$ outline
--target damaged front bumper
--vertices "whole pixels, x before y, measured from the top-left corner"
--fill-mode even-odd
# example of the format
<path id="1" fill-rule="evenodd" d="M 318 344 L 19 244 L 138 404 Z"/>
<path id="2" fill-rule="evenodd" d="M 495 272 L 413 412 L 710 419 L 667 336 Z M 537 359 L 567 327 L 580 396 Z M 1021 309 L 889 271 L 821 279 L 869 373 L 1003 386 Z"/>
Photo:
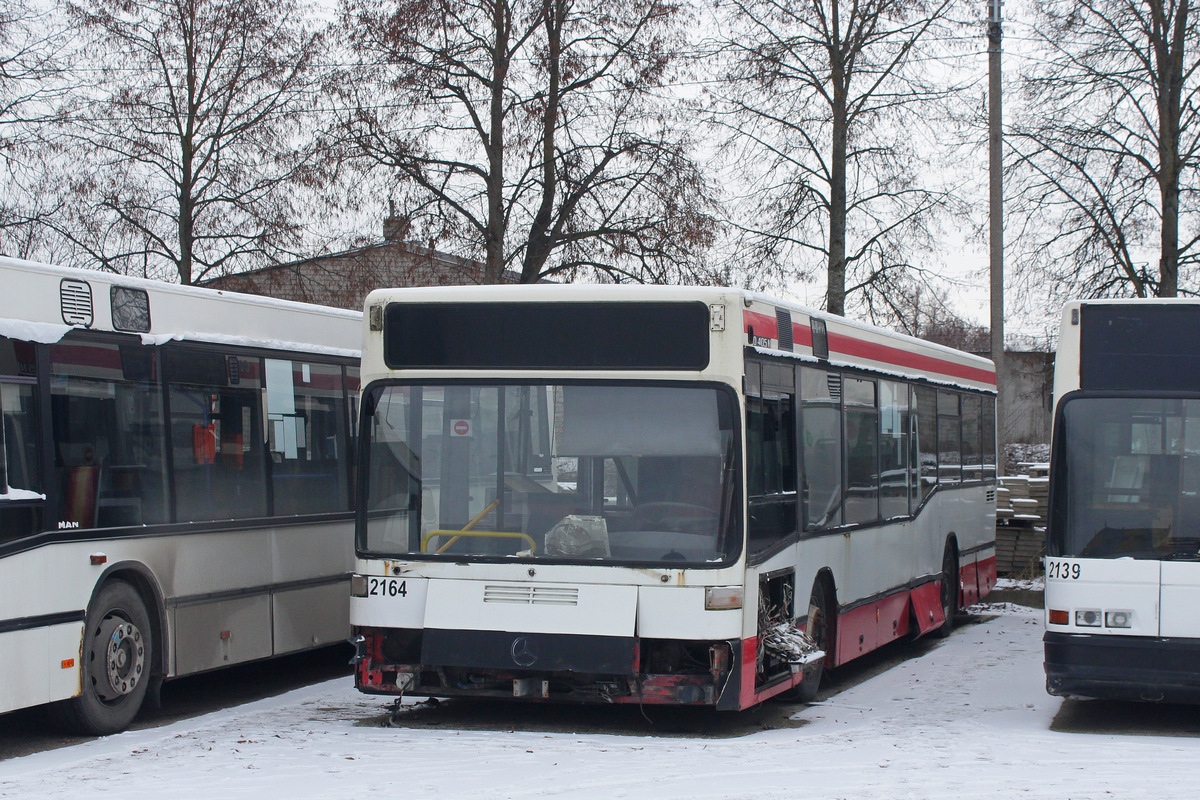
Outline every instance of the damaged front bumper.
<path id="1" fill-rule="evenodd" d="M 353 637 L 356 687 L 364 693 L 413 696 L 518 698 L 523 700 L 584 703 L 632 703 L 710 706 L 721 709 L 741 709 L 741 641 L 686 641 L 590 636 L 543 635 L 503 632 L 382 629 L 363 628 Z"/>

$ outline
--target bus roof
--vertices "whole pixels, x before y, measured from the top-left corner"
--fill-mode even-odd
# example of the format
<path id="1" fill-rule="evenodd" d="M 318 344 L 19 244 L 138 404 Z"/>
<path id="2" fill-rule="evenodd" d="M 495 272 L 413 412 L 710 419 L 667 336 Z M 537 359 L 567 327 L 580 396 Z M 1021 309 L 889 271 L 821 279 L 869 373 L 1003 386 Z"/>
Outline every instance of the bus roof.
<path id="1" fill-rule="evenodd" d="M 197 341 L 354 357 L 360 354 L 362 336 L 360 312 L 211 289 L 186 286 L 90 270 L 84 270 L 0 257 L 0 319 L 0 335 L 45 343 L 57 342 L 70 330 L 79 328 L 140 334 L 144 343 L 161 343 L 172 340 Z"/>
<path id="2" fill-rule="evenodd" d="M 738 344 L 749 344 L 766 353 L 843 366 L 851 366 L 906 378 L 918 378 L 949 385 L 995 392 L 995 367 L 989 359 L 806 307 L 797 303 L 746 290 L 719 287 L 610 284 L 533 284 L 525 285 L 434 287 L 382 289 L 371 292 L 365 300 L 366 309 L 391 303 L 432 303 L 497 302 L 528 303 L 697 301 L 726 307 L 722 324 L 731 329 L 737 325 L 744 336 Z M 741 309 L 741 321 L 734 318 L 735 309 Z M 814 343 L 814 326 L 818 331 Z"/>

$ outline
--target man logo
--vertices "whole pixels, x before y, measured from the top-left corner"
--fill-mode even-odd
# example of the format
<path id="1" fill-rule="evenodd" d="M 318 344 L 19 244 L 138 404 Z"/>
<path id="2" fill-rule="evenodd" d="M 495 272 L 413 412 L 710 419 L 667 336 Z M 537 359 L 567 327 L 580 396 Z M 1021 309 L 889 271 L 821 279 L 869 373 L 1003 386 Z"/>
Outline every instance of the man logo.
<path id="1" fill-rule="evenodd" d="M 533 665 L 536 661 L 538 657 L 536 645 L 524 636 L 519 636 L 513 640 L 510 650 L 511 657 L 515 664 L 522 667 L 528 667 Z"/>

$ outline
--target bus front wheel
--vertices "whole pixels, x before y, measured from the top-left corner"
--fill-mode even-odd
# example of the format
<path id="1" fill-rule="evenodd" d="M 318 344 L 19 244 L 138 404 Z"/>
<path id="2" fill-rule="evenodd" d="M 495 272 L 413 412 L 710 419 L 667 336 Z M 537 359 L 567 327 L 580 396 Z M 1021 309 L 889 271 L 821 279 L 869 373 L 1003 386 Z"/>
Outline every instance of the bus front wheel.
<path id="1" fill-rule="evenodd" d="M 814 584 L 810 599 L 809 610 L 808 632 L 814 641 L 826 654 L 821 661 L 805 669 L 804 679 L 796 691 L 796 699 L 806 703 L 811 703 L 816 699 L 823 675 L 825 663 L 832 662 L 832 644 L 834 636 L 835 619 L 830 614 L 831 603 L 824 582 L 818 579 Z"/>
<path id="2" fill-rule="evenodd" d="M 97 593 L 87 611 L 82 647 L 81 694 L 60 705 L 60 718 L 69 727 L 84 734 L 105 735 L 125 729 L 137 714 L 145 697 L 150 680 L 153 649 L 150 622 L 144 601 L 131 585 L 123 581 L 111 581 Z"/>

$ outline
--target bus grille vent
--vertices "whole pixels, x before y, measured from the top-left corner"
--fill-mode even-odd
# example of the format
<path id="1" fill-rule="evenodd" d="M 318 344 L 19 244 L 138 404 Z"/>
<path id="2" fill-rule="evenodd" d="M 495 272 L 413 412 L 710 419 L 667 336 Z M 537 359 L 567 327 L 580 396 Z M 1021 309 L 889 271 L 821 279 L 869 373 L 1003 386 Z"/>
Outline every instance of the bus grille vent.
<path id="1" fill-rule="evenodd" d="M 66 324 L 90 327 L 93 321 L 92 295 L 90 286 L 87 282 L 80 280 L 63 279 L 60 284 L 60 301 L 62 318 Z"/>
<path id="2" fill-rule="evenodd" d="M 833 399 L 840 401 L 842 393 L 842 376 L 837 373 L 831 372 L 827 374 L 827 384 L 830 395 Z"/>
<path id="3" fill-rule="evenodd" d="M 790 352 L 794 350 L 794 344 L 792 324 L 790 310 L 776 308 L 776 312 L 778 332 L 778 349 Z"/>
<path id="4" fill-rule="evenodd" d="M 578 589 L 573 587 L 553 587 L 513 584 L 515 585 L 484 585 L 484 603 L 510 603 L 528 605 L 547 605 L 574 606 L 578 605 Z"/>
<path id="5" fill-rule="evenodd" d="M 989 489 L 986 496 L 986 502 L 991 503 L 995 502 L 996 498 L 996 493 L 994 489 Z"/>

